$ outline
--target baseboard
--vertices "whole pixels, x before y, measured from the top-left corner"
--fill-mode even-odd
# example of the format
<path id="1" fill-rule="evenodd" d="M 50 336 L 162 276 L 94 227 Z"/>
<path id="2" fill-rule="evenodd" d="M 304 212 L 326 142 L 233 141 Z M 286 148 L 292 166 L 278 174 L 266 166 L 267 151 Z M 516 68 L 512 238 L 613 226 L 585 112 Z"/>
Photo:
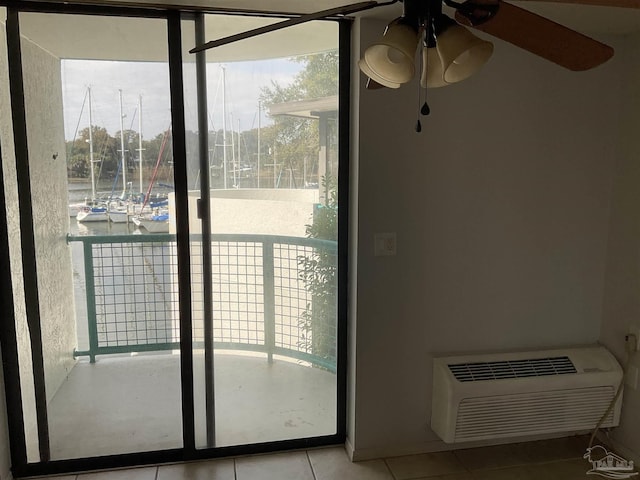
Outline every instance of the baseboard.
<path id="1" fill-rule="evenodd" d="M 350 438 L 347 437 L 345 441 L 345 449 L 347 454 L 349 458 L 353 463 L 354 459 L 354 449 L 352 444 Z"/>
<path id="2" fill-rule="evenodd" d="M 430 441 L 411 445 L 399 446 L 391 446 L 368 448 L 354 448 L 349 438 L 345 443 L 345 447 L 350 459 L 355 462 L 384 458 L 448 451 L 499 445 L 554 439 L 558 438 L 589 433 L 585 431 L 560 434 L 552 434 L 540 436 L 526 436 L 508 439 L 499 439 L 493 440 L 452 444 L 446 443 L 440 440 Z"/>

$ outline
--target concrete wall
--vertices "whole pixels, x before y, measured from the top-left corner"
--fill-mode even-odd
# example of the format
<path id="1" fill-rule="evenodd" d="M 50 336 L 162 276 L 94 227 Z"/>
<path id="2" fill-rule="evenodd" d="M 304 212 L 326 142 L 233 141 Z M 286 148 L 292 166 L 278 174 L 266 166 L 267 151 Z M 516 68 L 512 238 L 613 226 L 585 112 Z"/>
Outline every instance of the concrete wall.
<path id="1" fill-rule="evenodd" d="M 270 190 L 233 190 L 211 190 L 211 203 L 212 233 L 236 234 L 279 235 L 301 237 L 306 237 L 306 225 L 313 222 L 313 207 L 318 201 L 318 190 L 294 189 Z M 200 233 L 200 222 L 197 218 L 197 200 L 200 196 L 199 192 L 189 192 L 189 211 L 193 212 L 190 219 L 190 233 Z M 174 210 L 173 194 L 170 198 L 170 211 Z M 171 232 L 175 231 L 175 225 L 171 225 Z M 171 213 L 170 218 L 175 218 L 175 213 Z"/>
<path id="2" fill-rule="evenodd" d="M 349 441 L 357 459 L 447 448 L 430 429 L 432 356 L 440 353 L 553 347 L 597 342 L 600 336 L 611 192 L 615 163 L 621 71 L 620 57 L 602 67 L 582 74 L 569 72 L 497 40 L 493 57 L 480 73 L 464 82 L 427 92 L 432 116 L 422 119 L 423 131 L 419 135 L 413 130 L 418 106 L 415 83 L 398 90 L 365 91 L 363 78 L 354 68 L 354 124 L 352 194 L 358 236 L 350 251 L 357 256 L 357 265 L 352 264 L 352 349 Z M 382 33 L 385 24 L 370 20 L 356 24 L 355 58 Z M 373 237 L 376 232 L 397 232 L 397 257 L 373 257 Z"/>
<path id="3" fill-rule="evenodd" d="M 69 219 L 67 215 L 66 168 L 62 115 L 62 95 L 59 60 L 29 41 L 23 41 L 22 46 L 25 93 L 33 207 L 43 343 L 45 363 L 47 399 L 51 399 L 74 364 L 73 353 L 75 342 L 75 323 L 73 303 L 67 299 L 73 299 L 70 255 L 66 240 Z M 16 316 L 22 392 L 29 461 L 38 460 L 35 413 L 35 406 L 30 346 L 22 278 L 18 198 L 7 67 L 5 31 L 2 24 L 0 40 L 0 139 L 2 146 L 12 273 L 15 299 L 14 308 Z M 59 153 L 56 161 L 52 158 L 54 153 Z"/>
<path id="4" fill-rule="evenodd" d="M 5 181 L 5 191 L 7 210 L 11 267 L 13 280 L 14 300 L 14 310 L 16 317 L 16 328 L 19 341 L 19 357 L 25 426 L 27 431 L 34 432 L 36 426 L 34 393 L 30 345 L 28 339 L 24 293 L 22 286 L 22 269 L 20 243 L 18 197 L 16 179 L 13 134 L 11 119 L 10 97 L 6 49 L 6 35 L 4 25 L 0 29 L 0 74 L 3 78 L 0 82 L 0 141 L 2 145 L 2 163 Z M 37 452 L 32 448 L 28 448 L 29 458 L 37 459 Z M 32 433 L 28 439 L 35 441 L 35 437 Z"/>
<path id="5" fill-rule="evenodd" d="M 10 452 L 5 394 L 4 373 L 0 370 L 0 473 L 0 478 L 11 478 L 10 469 L 11 465 Z M 4 86 L 8 85 L 8 74 L 6 66 L 6 37 L 4 27 L 4 23 L 6 19 L 6 8 L 0 8 L 0 85 Z M 7 146 L 5 142 L 6 134 L 9 130 L 8 120 L 5 115 L 0 114 L 0 143 L 6 150 Z M 7 104 L 8 96 L 8 92 L 6 87 L 0 87 L 0 112 L 4 112 Z M 3 169 L 5 164 L 4 159 L 6 154 L 3 149 L 2 155 Z"/>
<path id="6" fill-rule="evenodd" d="M 637 88 L 640 81 L 640 35 L 636 34 L 625 43 L 626 48 L 619 50 L 619 55 L 624 59 L 625 67 L 622 95 L 625 100 L 621 110 L 623 120 L 614 177 L 605 283 L 601 340 L 623 362 L 625 358 L 623 339 L 630 325 L 640 326 L 640 137 L 638 133 L 640 126 L 640 93 Z M 640 391 L 626 387 L 624 394 L 621 426 L 613 431 L 610 438 L 626 457 L 640 463 Z M 630 364 L 640 369 L 640 355 L 636 355 Z"/>
<path id="7" fill-rule="evenodd" d="M 23 67 L 32 199 L 40 307 L 47 401 L 53 397 L 75 363 L 73 352 L 76 342 L 76 326 L 72 277 L 71 250 L 65 239 L 69 231 L 68 195 L 60 60 L 46 51 L 46 45 L 40 46 L 25 40 L 22 44 Z"/>

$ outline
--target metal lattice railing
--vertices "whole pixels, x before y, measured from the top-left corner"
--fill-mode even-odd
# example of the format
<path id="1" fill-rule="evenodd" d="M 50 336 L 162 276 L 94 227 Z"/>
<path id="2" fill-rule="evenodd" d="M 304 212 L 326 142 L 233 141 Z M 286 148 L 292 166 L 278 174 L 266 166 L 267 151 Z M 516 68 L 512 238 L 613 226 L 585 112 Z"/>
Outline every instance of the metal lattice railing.
<path id="1" fill-rule="evenodd" d="M 336 311 L 319 319 L 312 315 L 317 298 L 300 274 L 301 262 L 322 255 L 326 258 L 336 258 L 336 242 L 294 237 L 254 235 L 214 235 L 212 239 L 213 331 L 215 348 L 247 350 L 283 355 L 310 362 L 335 371 L 336 355 Z M 76 356 L 88 355 L 93 362 L 96 355 L 144 351 L 179 349 L 178 273 L 175 234 L 88 236 L 69 237 L 70 241 L 83 243 L 89 349 L 76 352 Z M 190 243 L 191 258 L 191 282 L 194 346 L 200 346 L 204 343 L 203 312 L 202 243 L 195 236 Z"/>

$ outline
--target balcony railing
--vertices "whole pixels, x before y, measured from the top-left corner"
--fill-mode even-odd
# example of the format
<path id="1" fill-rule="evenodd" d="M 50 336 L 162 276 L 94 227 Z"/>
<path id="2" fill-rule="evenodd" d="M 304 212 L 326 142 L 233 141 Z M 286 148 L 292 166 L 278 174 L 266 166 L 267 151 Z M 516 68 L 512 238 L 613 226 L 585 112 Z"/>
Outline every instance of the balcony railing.
<path id="1" fill-rule="evenodd" d="M 336 269 L 328 264 L 336 265 L 337 242 L 305 238 L 278 236 L 221 234 L 212 236 L 213 323 L 214 349 L 241 350 L 266 353 L 270 361 L 275 354 L 306 362 L 336 372 L 336 309 L 326 305 L 335 305 L 336 291 L 321 292 L 309 286 L 309 277 L 303 278 L 302 269 L 317 263 L 324 265 L 323 276 Z M 175 234 L 144 234 L 135 235 L 70 236 L 69 241 L 83 243 L 84 282 L 86 298 L 88 348 L 74 351 L 75 356 L 89 356 L 92 363 L 97 355 L 174 350 L 179 349 L 178 276 Z M 191 236 L 191 278 L 194 349 L 204 345 L 201 236 Z M 314 304 L 323 304 L 314 314 Z"/>

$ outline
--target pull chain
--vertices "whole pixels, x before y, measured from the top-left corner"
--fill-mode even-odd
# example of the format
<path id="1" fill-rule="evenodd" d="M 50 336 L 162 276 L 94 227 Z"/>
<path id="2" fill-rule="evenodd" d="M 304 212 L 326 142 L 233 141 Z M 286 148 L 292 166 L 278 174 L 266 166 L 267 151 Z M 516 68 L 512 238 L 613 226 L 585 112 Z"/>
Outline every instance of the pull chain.
<path id="1" fill-rule="evenodd" d="M 427 20 L 427 25 L 425 29 L 425 41 L 423 46 L 424 56 L 424 63 L 423 67 L 427 73 L 425 76 L 425 82 L 424 93 L 425 99 L 424 103 L 421 108 L 421 114 L 425 116 L 430 115 L 430 108 L 427 102 L 427 98 L 428 88 L 427 81 L 429 69 L 430 68 L 429 61 L 429 36 L 432 33 L 429 31 L 430 23 L 430 19 Z"/>
<path id="2" fill-rule="evenodd" d="M 422 131 L 422 127 L 419 115 L 418 114 L 415 127 L 415 131 L 418 133 L 420 133 Z M 418 102 L 418 106 L 420 103 L 420 91 L 419 89 Z"/>
<path id="3" fill-rule="evenodd" d="M 422 127 L 419 115 L 417 115 L 417 118 L 415 127 L 415 131 L 419 134 L 422 130 Z M 421 86 L 419 81 L 418 83 L 418 105 L 420 105 L 421 99 Z M 420 61 L 422 67 L 422 55 L 420 55 Z"/>
<path id="4" fill-rule="evenodd" d="M 426 28 L 423 24 L 423 35 L 425 35 L 425 40 L 423 43 L 423 52 L 425 53 L 420 55 L 420 60 L 421 72 L 428 72 L 429 64 L 429 52 L 427 43 L 427 39 L 429 34 L 428 27 L 428 19 Z M 426 116 L 430 114 L 430 108 L 427 102 L 427 85 L 424 86 L 424 102 L 419 111 L 421 115 Z M 415 130 L 419 133 L 422 131 L 422 127 L 419 115 L 416 122 Z M 418 86 L 418 105 L 420 105 L 421 99 L 421 86 L 419 81 Z"/>

